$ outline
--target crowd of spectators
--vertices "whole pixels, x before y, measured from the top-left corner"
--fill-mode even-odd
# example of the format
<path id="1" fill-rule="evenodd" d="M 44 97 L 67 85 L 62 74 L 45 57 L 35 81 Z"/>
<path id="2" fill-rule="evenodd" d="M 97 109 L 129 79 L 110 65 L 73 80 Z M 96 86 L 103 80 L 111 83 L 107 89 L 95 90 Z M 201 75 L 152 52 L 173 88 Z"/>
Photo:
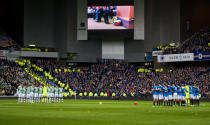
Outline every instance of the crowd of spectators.
<path id="1" fill-rule="evenodd" d="M 181 85 L 188 84 L 194 85 L 194 84 L 198 85 L 201 91 L 202 96 L 210 95 L 210 67 L 205 65 L 197 66 L 179 66 L 169 70 L 157 71 L 153 69 L 149 70 L 146 72 L 139 72 L 138 69 L 143 68 L 136 65 L 130 64 L 121 60 L 106 60 L 98 63 L 85 66 L 69 67 L 64 64 L 66 63 L 61 63 L 55 60 L 43 59 L 36 59 L 31 61 L 32 63 L 42 68 L 44 73 L 46 71 L 51 73 L 52 76 L 60 81 L 77 93 L 77 94 L 87 92 L 97 93 L 99 96 L 101 92 L 106 93 L 111 97 L 113 92 L 117 96 L 123 96 L 124 93 L 127 96 L 139 96 L 137 97 L 146 96 L 151 96 L 152 92 L 151 88 L 153 84 L 157 83 L 160 84 L 177 84 Z M 26 73 L 23 69 L 25 67 L 21 67 L 12 61 L 9 61 L 4 59 L 0 59 L 1 62 L 0 67 L 0 93 L 4 95 L 10 95 L 15 94 L 18 84 L 22 83 L 26 85 L 30 83 L 36 83 L 36 80 Z M 64 69 L 71 69 L 70 72 Z"/>
<path id="2" fill-rule="evenodd" d="M 5 59 L 0 59 L 0 95 L 12 95 L 16 94 L 16 90 L 19 84 L 22 83 L 23 85 L 27 85 L 33 83 L 37 84 L 36 80 L 26 73 L 23 68 L 18 65 L 13 61 L 12 61 Z"/>
<path id="3" fill-rule="evenodd" d="M 81 66 L 76 68 L 71 72 L 65 72 L 65 68 L 66 69 L 70 68 L 64 65 L 60 65 L 57 61 L 38 60 L 36 64 L 40 65 L 44 69 L 51 72 L 52 77 L 53 76 L 62 82 L 68 85 L 74 91 L 78 94 L 80 93 L 89 92 L 100 94 L 100 92 L 108 93 L 109 97 L 113 92 L 117 94 L 115 95 L 121 96 L 125 93 L 127 96 L 131 96 L 133 94 L 136 96 L 146 96 L 152 94 L 151 88 L 153 84 L 157 83 L 162 84 L 177 84 L 181 85 L 185 84 L 189 84 L 193 85 L 196 84 L 200 87 L 202 95 L 210 94 L 210 71 L 209 73 L 210 67 L 208 66 L 190 66 L 176 67 L 170 70 L 158 72 L 154 70 L 150 70 L 149 72 L 138 72 L 139 66 L 133 65 L 120 60 L 116 60 L 106 61 L 102 63 L 93 64 L 88 66 Z M 57 71 L 54 69 L 59 69 Z"/>
<path id="4" fill-rule="evenodd" d="M 0 50 L 9 50 L 7 51 L 11 52 L 15 50 L 18 50 L 18 46 L 17 45 L 13 40 L 8 34 L 3 31 L 5 30 L 0 29 Z"/>
<path id="5" fill-rule="evenodd" d="M 210 52 L 210 28 L 207 28 L 203 29 L 200 31 L 196 33 L 188 39 L 184 41 L 181 47 L 181 51 L 186 53 L 187 52 L 199 53 L 206 52 Z"/>
<path id="6" fill-rule="evenodd" d="M 168 44 L 154 48 L 154 50 L 161 50 L 165 53 L 163 54 L 169 54 L 186 53 L 195 53 L 210 52 L 210 27 L 209 29 L 208 27 L 203 29 L 198 32 L 194 33 L 192 36 L 181 43 L 176 43 L 176 42 L 172 45 L 170 45 L 171 43 L 168 45 Z"/>

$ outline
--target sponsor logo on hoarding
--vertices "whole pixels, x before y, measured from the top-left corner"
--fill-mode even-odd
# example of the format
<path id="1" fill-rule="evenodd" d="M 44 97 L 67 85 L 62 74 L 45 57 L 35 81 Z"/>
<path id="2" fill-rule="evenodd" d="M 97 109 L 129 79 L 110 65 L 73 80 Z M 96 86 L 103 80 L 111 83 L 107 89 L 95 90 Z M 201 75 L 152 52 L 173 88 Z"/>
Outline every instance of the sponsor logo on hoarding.
<path id="1" fill-rule="evenodd" d="M 194 54 L 192 53 L 185 53 L 183 54 L 176 54 L 162 55 L 158 55 L 158 62 L 174 62 L 189 61 L 193 61 L 194 59 Z"/>

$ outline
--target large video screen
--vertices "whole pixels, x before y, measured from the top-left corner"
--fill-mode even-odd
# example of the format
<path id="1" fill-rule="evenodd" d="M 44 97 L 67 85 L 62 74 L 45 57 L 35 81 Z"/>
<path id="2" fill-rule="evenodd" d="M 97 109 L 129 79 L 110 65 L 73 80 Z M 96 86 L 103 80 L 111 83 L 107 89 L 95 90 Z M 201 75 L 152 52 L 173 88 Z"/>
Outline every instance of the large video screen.
<path id="1" fill-rule="evenodd" d="M 88 16 L 88 30 L 110 30 L 127 29 L 134 29 L 134 6 L 88 6 L 87 14 Z"/>

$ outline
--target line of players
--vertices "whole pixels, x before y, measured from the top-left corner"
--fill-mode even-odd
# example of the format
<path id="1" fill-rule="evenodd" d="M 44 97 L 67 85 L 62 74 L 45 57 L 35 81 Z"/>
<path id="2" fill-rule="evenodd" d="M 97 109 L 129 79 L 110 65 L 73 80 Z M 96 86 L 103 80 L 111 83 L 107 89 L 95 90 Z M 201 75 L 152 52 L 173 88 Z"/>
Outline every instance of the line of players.
<path id="1" fill-rule="evenodd" d="M 32 85 L 24 86 L 21 83 L 18 87 L 17 92 L 18 98 L 18 102 L 21 103 L 59 103 L 63 102 L 63 88 L 53 87 L 48 87 L 41 85 L 37 86 L 33 84 Z"/>
<path id="2" fill-rule="evenodd" d="M 161 105 L 167 106 L 171 106 L 175 105 L 180 106 L 191 105 L 195 105 L 199 106 L 199 87 L 195 85 L 194 86 L 190 85 L 185 85 L 187 86 L 181 85 L 183 86 L 177 85 L 168 85 L 154 84 L 156 85 L 152 86 L 153 94 L 153 100 L 154 106 L 163 106 Z"/>

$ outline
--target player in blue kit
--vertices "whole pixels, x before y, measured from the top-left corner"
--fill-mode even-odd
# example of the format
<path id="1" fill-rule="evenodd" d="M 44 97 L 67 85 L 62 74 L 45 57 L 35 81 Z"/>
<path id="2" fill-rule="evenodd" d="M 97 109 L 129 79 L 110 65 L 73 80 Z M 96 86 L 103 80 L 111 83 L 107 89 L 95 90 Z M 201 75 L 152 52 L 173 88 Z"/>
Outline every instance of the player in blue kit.
<path id="1" fill-rule="evenodd" d="M 158 86 L 154 84 L 152 87 L 153 95 L 153 104 L 155 107 L 155 103 L 159 103 L 158 102 Z M 159 104 L 157 104 L 157 105 L 158 105 Z"/>
<path id="2" fill-rule="evenodd" d="M 194 92 L 193 87 L 192 85 L 189 85 L 189 89 L 190 99 L 190 105 L 193 105 L 193 101 L 194 95 L 193 90 Z"/>
<path id="3" fill-rule="evenodd" d="M 179 105 L 181 105 L 182 97 L 182 90 L 181 86 L 178 86 L 177 89 L 177 103 L 176 101 L 177 105 L 181 106 Z"/>
<path id="4" fill-rule="evenodd" d="M 194 97 L 195 93 L 195 89 L 194 86 L 191 85 L 190 88 L 190 105 L 194 105 L 195 95 Z"/>
<path id="5" fill-rule="evenodd" d="M 182 85 L 182 98 L 181 105 L 184 106 L 185 104 L 186 96 L 186 92 L 185 94 L 186 90 L 184 85 Z"/>
<path id="6" fill-rule="evenodd" d="M 158 99 L 159 106 L 162 105 L 163 105 L 163 98 L 164 100 L 163 95 L 163 87 L 160 83 L 158 87 L 159 92 Z"/>
<path id="7" fill-rule="evenodd" d="M 195 88 L 194 85 L 192 89 L 193 99 L 193 104 L 191 105 L 195 105 Z"/>
<path id="8" fill-rule="evenodd" d="M 168 94 L 167 85 L 164 85 L 163 90 L 164 102 L 164 106 L 167 106 L 165 105 L 169 106 L 168 103 Z"/>
<path id="9" fill-rule="evenodd" d="M 173 105 L 173 97 L 172 86 L 170 85 L 167 86 L 168 96 L 168 105 L 171 106 Z"/>
<path id="10" fill-rule="evenodd" d="M 200 102 L 199 101 L 199 87 L 195 85 L 194 87 L 195 87 L 194 99 L 195 105 L 199 106 Z"/>
<path id="11" fill-rule="evenodd" d="M 173 84 L 172 88 L 173 92 L 173 105 L 176 105 L 177 99 L 177 87 Z"/>

